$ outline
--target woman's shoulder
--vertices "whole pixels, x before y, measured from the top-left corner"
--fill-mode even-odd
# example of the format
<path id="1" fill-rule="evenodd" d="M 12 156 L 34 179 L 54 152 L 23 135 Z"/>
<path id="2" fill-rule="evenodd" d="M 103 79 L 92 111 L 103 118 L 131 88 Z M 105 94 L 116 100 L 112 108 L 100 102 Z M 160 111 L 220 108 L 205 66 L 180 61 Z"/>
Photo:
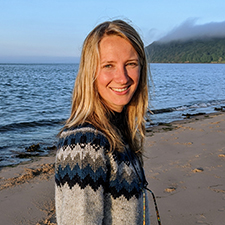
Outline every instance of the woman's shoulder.
<path id="1" fill-rule="evenodd" d="M 90 144 L 94 146 L 103 147 L 107 149 L 109 149 L 109 142 L 105 135 L 99 130 L 95 128 L 92 124 L 88 123 L 84 123 L 84 124 L 68 129 L 65 130 L 61 133 L 58 144 L 58 148 L 63 147 L 61 146 L 75 145 L 79 144 L 80 146 Z"/>

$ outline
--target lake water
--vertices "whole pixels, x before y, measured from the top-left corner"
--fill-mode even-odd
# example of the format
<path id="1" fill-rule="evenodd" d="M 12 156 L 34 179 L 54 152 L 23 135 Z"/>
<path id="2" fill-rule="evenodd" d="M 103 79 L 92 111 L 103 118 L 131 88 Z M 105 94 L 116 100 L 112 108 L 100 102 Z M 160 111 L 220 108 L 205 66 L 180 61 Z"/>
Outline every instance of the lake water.
<path id="1" fill-rule="evenodd" d="M 15 157 L 18 152 L 24 152 L 26 148 L 33 144 L 40 143 L 41 149 L 45 151 L 43 154 L 47 153 L 46 146 L 52 146 L 58 142 L 56 136 L 62 126 L 62 122 L 68 118 L 70 112 L 71 96 L 75 78 L 78 70 L 78 64 L 0 64 L 0 166 L 12 165 L 28 159 L 22 159 Z M 152 64 L 150 65 L 154 86 L 151 90 L 150 108 L 157 113 L 151 116 L 151 124 L 156 124 L 160 122 L 170 122 L 176 120 L 183 119 L 182 114 L 190 113 L 191 114 L 202 112 L 208 113 L 213 112 L 215 107 L 220 107 L 225 105 L 225 64 Z"/>

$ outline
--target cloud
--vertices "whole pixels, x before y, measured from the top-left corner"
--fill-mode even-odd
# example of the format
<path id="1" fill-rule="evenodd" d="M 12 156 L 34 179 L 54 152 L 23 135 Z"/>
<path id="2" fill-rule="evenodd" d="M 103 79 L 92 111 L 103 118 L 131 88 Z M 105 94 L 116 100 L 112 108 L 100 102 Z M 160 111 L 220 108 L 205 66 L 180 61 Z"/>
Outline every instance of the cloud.
<path id="1" fill-rule="evenodd" d="M 162 37 L 162 35 L 160 36 L 159 32 L 160 34 L 159 30 L 158 30 L 154 28 L 151 29 L 146 31 L 148 32 L 145 33 L 144 41 L 147 43 L 151 43 L 156 40 L 160 38 L 158 37 Z"/>
<path id="2" fill-rule="evenodd" d="M 225 37 L 225 21 L 221 22 L 212 22 L 205 24 L 200 25 L 196 25 L 197 18 L 189 18 L 187 20 L 177 27 L 176 27 L 166 35 L 160 39 L 158 40 L 161 42 L 168 42 L 176 40 L 185 40 L 201 38 L 208 37 L 208 38 L 219 37 Z"/>

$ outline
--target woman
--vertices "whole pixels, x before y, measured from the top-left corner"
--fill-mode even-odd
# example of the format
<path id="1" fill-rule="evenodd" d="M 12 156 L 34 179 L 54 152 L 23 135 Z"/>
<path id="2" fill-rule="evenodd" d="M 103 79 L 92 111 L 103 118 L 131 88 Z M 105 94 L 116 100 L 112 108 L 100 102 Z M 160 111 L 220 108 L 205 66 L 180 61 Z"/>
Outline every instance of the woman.
<path id="1" fill-rule="evenodd" d="M 76 79 L 73 93 L 71 114 L 60 135 L 56 160 L 56 213 L 58 225 L 86 224 L 114 224 L 118 225 L 125 224 L 133 225 L 150 224 L 149 219 L 147 196 L 144 189 L 147 183 L 144 176 L 142 156 L 145 131 L 145 123 L 144 118 L 148 104 L 147 75 L 147 62 L 143 42 L 133 27 L 121 20 L 116 20 L 109 22 L 105 22 L 97 26 L 87 37 L 84 42 L 82 52 L 79 71 Z"/>

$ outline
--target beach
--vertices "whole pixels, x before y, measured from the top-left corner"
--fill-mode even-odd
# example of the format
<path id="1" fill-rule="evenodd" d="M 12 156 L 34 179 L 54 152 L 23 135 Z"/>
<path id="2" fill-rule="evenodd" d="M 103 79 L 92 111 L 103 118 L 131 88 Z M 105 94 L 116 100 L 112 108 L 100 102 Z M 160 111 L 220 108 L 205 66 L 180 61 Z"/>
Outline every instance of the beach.
<path id="1" fill-rule="evenodd" d="M 225 223 L 225 132 L 225 112 L 217 112 L 217 113 L 194 116 L 180 121 L 176 121 L 169 124 L 161 124 L 160 126 L 148 128 L 145 144 L 145 150 L 144 165 L 148 186 L 155 194 L 162 223 L 162 225 L 189 225 L 196 224 L 221 225 Z M 54 169 L 55 153 L 53 150 L 50 155 L 43 157 L 35 157 L 29 162 L 12 167 L 4 167 L 0 168 L 0 212 L 1 224 L 7 225 L 22 224 L 31 225 L 56 224 L 55 218 L 54 197 Z M 149 204 L 151 216 L 151 225 L 157 224 L 153 200 L 149 193 Z"/>

